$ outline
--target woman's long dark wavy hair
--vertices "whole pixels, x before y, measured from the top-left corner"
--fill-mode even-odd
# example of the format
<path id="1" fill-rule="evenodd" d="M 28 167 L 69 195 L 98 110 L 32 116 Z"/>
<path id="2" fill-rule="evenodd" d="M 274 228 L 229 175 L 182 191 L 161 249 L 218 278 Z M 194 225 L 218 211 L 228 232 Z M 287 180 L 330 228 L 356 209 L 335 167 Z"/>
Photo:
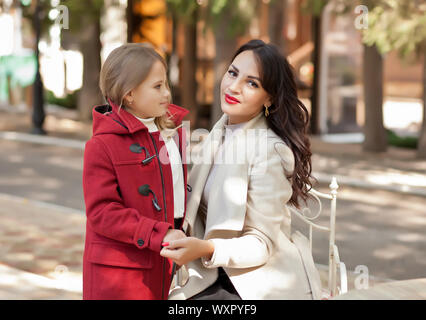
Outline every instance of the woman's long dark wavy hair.
<path id="1" fill-rule="evenodd" d="M 295 165 L 293 173 L 288 177 L 292 184 L 293 193 L 288 203 L 298 208 L 300 207 L 299 199 L 306 201 L 308 197 L 308 192 L 312 187 L 311 175 L 312 171 L 311 158 L 310 141 L 307 134 L 309 123 L 309 114 L 305 106 L 298 98 L 295 77 L 291 66 L 275 45 L 271 44 L 267 44 L 261 40 L 251 40 L 239 48 L 236 52 L 232 60 L 242 52 L 249 50 L 253 51 L 257 61 L 259 70 L 262 87 L 270 95 L 272 104 L 269 108 L 269 116 L 266 118 L 268 126 L 288 145 L 294 154 Z"/>

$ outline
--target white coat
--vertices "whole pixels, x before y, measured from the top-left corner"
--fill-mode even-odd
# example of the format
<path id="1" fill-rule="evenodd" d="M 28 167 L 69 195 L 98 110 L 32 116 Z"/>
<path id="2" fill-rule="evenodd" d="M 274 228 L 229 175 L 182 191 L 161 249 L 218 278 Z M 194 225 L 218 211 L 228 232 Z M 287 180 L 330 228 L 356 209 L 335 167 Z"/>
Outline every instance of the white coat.
<path id="1" fill-rule="evenodd" d="M 287 176 L 294 170 L 294 157 L 291 149 L 268 127 L 262 111 L 232 135 L 232 142 L 225 145 L 225 154 L 232 154 L 232 148 L 238 148 L 237 154 L 246 159 L 218 165 L 211 187 L 208 199 L 207 217 L 199 213 L 200 203 L 205 185 L 228 118 L 226 114 L 217 122 L 208 136 L 200 145 L 198 157 L 192 159 L 194 163 L 187 182 L 193 188 L 188 197 L 186 217 L 183 226 L 189 236 L 212 240 L 216 248 L 211 261 L 199 259 L 186 264 L 189 276 L 188 281 L 181 287 L 177 287 L 170 292 L 169 299 L 188 299 L 214 283 L 218 276 L 217 267 L 223 267 L 237 291 L 243 300 L 252 299 L 319 299 L 321 295 L 321 286 L 319 274 L 314 264 L 307 239 L 298 232 L 291 234 L 291 219 L 289 210 L 286 205 L 292 194 L 291 184 Z M 208 163 L 197 163 L 202 159 Z"/>

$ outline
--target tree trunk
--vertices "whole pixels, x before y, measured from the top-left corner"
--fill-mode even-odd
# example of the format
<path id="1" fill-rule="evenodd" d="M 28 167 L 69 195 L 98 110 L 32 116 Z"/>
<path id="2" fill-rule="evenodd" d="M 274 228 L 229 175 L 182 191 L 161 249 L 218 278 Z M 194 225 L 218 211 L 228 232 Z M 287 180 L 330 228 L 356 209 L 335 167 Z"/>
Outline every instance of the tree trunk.
<path id="1" fill-rule="evenodd" d="M 387 136 L 383 122 L 383 62 L 382 57 L 375 46 L 368 46 L 364 44 L 363 71 L 364 100 L 365 108 L 365 114 L 364 133 L 365 137 L 363 147 L 364 151 L 379 152 L 387 151 Z"/>
<path id="2" fill-rule="evenodd" d="M 421 130 L 419 137 L 418 147 L 417 154 L 418 158 L 425 159 L 426 159 L 426 53 L 423 58 L 423 120 Z"/>
<path id="3" fill-rule="evenodd" d="M 197 54 L 196 35 L 197 37 L 196 26 L 197 19 L 195 12 L 193 22 L 185 22 L 184 27 L 184 48 L 182 78 L 182 106 L 186 108 L 190 111 L 189 116 L 190 126 L 194 129 L 197 125 L 197 86 L 196 78 L 197 58 Z"/>
<path id="4" fill-rule="evenodd" d="M 231 36 L 228 31 L 229 25 L 229 11 L 225 10 L 215 31 L 215 44 L 216 52 L 214 60 L 214 100 L 210 117 L 211 123 L 211 127 L 219 120 L 223 113 L 221 109 L 220 94 L 220 86 L 224 73 L 231 62 L 231 59 L 234 53 L 237 41 L 235 36 Z"/>
<path id="5" fill-rule="evenodd" d="M 134 30 L 134 23 L 133 6 L 134 0 L 128 0 L 127 3 L 126 11 L 127 31 L 127 42 L 130 43 L 134 41 L 132 41 L 132 37 Z"/>
<path id="6" fill-rule="evenodd" d="M 319 88 L 320 90 L 319 81 L 320 77 L 321 45 L 321 15 L 319 16 L 312 16 L 312 32 L 313 36 L 314 48 L 312 55 L 313 56 L 314 74 L 312 89 L 311 99 L 310 131 L 311 134 L 316 134 L 320 133 L 319 130 Z"/>
<path id="7" fill-rule="evenodd" d="M 96 105 L 101 104 L 103 100 L 99 87 L 99 75 L 101 67 L 101 63 L 100 54 L 101 50 L 100 33 L 100 22 L 90 17 L 85 17 L 83 22 L 85 26 L 81 40 L 81 50 L 83 57 L 83 84 L 78 97 L 78 108 L 80 119 L 83 121 L 91 121 L 92 108 Z"/>
<path id="8" fill-rule="evenodd" d="M 273 1 L 269 3 L 269 7 L 268 14 L 269 17 L 268 22 L 268 30 L 270 42 L 278 46 L 281 50 L 281 52 L 285 53 L 285 46 L 283 34 L 284 22 L 284 12 L 286 5 L 287 0 L 279 0 L 277 1 Z"/>
<path id="9" fill-rule="evenodd" d="M 39 45 L 41 33 L 41 5 L 40 1 L 37 1 L 35 10 L 34 19 L 34 26 L 36 34 L 36 46 L 35 50 L 37 63 L 36 76 L 35 81 L 33 87 L 33 109 L 32 120 L 33 126 L 32 133 L 39 134 L 46 134 L 43 128 L 43 124 L 45 119 L 44 102 L 44 93 L 43 95 L 44 88 L 42 80 L 40 73 L 40 62 L 38 45 Z"/>

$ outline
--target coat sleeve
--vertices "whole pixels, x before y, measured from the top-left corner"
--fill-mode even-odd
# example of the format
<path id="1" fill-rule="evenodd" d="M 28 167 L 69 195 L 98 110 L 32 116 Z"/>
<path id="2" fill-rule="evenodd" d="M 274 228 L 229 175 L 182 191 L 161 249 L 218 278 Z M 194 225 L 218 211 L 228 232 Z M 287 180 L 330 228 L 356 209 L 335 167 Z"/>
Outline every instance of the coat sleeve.
<path id="1" fill-rule="evenodd" d="M 274 251 L 274 242 L 278 237 L 281 226 L 285 219 L 289 219 L 285 206 L 292 194 L 291 185 L 285 174 L 285 170 L 292 172 L 294 165 L 294 159 L 291 151 L 283 142 L 268 142 L 268 148 L 267 157 L 262 156 L 257 158 L 254 163 L 249 178 L 247 201 L 247 211 L 243 230 L 241 236 L 229 239 L 221 239 L 217 238 L 209 239 L 214 243 L 215 249 L 212 257 L 209 261 L 202 258 L 203 265 L 208 268 L 222 267 L 237 268 L 246 268 L 258 266 L 265 264 Z"/>
<path id="2" fill-rule="evenodd" d="M 133 208 L 125 207 L 117 189 L 118 185 L 114 169 L 110 158 L 102 141 L 93 138 L 86 143 L 84 157 L 83 180 L 83 189 L 86 208 L 87 222 L 92 229 L 97 233 L 108 238 L 125 243 L 133 244 L 140 249 L 148 248 L 158 252 L 161 250 L 161 243 L 169 228 L 173 228 L 171 224 L 159 221 L 145 217 Z"/>

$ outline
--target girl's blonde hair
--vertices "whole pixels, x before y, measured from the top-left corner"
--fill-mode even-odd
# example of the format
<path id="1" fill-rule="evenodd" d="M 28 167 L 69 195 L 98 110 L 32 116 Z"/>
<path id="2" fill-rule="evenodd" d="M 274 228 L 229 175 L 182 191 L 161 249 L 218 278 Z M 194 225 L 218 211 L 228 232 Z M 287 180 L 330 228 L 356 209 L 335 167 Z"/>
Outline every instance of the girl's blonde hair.
<path id="1" fill-rule="evenodd" d="M 155 50 L 152 45 L 145 43 L 127 43 L 113 50 L 109 55 L 101 68 L 99 84 L 102 93 L 106 100 L 110 99 L 115 104 L 119 106 L 119 110 L 126 107 L 124 97 L 146 79 L 153 65 L 156 61 L 160 61 L 167 71 L 167 65 L 163 58 Z M 155 118 L 155 123 L 160 131 L 165 132 L 167 136 L 174 135 L 177 128 L 174 123 L 170 118 L 169 111 L 163 116 Z"/>

